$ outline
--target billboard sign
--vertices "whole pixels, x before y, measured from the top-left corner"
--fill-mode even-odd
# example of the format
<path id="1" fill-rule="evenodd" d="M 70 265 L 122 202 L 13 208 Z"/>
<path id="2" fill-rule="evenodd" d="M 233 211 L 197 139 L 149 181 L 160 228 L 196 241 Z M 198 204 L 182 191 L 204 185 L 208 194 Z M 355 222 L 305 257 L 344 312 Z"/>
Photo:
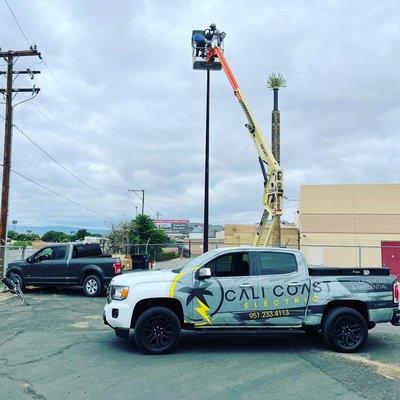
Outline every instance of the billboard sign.
<path id="1" fill-rule="evenodd" d="M 178 220 L 170 219 L 172 220 L 165 219 L 161 220 L 156 220 L 154 221 L 157 226 L 167 231 L 180 232 L 188 231 L 189 227 L 189 220 Z"/>

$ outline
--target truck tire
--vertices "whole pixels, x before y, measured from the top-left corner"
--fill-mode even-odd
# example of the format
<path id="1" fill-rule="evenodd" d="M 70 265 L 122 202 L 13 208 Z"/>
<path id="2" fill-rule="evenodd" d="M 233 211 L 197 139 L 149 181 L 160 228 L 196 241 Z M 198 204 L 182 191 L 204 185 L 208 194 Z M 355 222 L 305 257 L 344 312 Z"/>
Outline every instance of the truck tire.
<path id="1" fill-rule="evenodd" d="M 323 324 L 322 331 L 324 340 L 334 351 L 349 353 L 358 351 L 365 345 L 368 335 L 368 326 L 364 317 L 357 311 L 348 307 L 339 307 L 331 310 L 327 315 Z"/>
<path id="2" fill-rule="evenodd" d="M 83 290 L 85 295 L 89 297 L 94 297 L 99 296 L 102 294 L 103 290 L 103 286 L 102 279 L 98 276 L 93 274 L 88 276 L 84 279 L 83 286 Z"/>
<path id="3" fill-rule="evenodd" d="M 163 307 L 153 307 L 146 310 L 141 314 L 136 322 L 134 333 L 136 342 L 141 351 L 147 354 L 164 354 L 173 352 L 177 346 L 179 341 L 181 329 L 180 321 L 174 312 L 167 308 Z"/>

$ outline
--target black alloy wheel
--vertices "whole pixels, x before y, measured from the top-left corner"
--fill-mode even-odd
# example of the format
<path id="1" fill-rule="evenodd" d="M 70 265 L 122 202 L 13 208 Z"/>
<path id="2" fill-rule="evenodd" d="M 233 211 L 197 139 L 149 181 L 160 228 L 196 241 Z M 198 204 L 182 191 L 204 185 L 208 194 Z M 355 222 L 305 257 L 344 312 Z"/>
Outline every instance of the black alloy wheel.
<path id="1" fill-rule="evenodd" d="M 169 319 L 164 316 L 155 316 L 148 319 L 145 323 L 143 330 L 144 336 L 146 341 L 148 345 L 156 349 L 159 349 L 169 345 L 173 338 L 174 332 L 173 328 L 172 323 Z"/>
<path id="2" fill-rule="evenodd" d="M 336 319 L 333 329 L 334 331 L 334 336 L 337 342 L 346 347 L 351 347 L 358 344 L 362 339 L 362 326 L 359 320 L 352 316 L 348 316 L 344 315 Z"/>
<path id="3" fill-rule="evenodd" d="M 366 342 L 368 335 L 368 325 L 363 315 L 360 314 L 357 310 L 347 307 L 338 307 L 328 312 L 323 325 L 322 331 L 325 342 L 334 350 L 341 352 L 355 352 L 360 350 Z"/>
<path id="4" fill-rule="evenodd" d="M 179 320 L 174 312 L 165 307 L 153 307 L 143 312 L 138 319 L 134 330 L 136 342 L 142 351 L 148 354 L 162 354 L 172 352 L 177 346 L 179 339 L 181 328 Z"/>

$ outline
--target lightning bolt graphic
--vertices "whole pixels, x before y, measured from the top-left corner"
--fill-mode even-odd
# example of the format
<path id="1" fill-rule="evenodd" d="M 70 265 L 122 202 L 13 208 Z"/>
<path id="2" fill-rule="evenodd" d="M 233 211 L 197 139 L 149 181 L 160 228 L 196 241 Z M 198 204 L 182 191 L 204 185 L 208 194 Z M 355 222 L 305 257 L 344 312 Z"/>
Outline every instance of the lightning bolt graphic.
<path id="1" fill-rule="evenodd" d="M 211 310 L 210 309 L 208 306 L 198 299 L 196 299 L 199 305 L 195 310 L 199 313 L 202 318 L 210 324 L 212 324 L 212 323 L 207 312 Z"/>

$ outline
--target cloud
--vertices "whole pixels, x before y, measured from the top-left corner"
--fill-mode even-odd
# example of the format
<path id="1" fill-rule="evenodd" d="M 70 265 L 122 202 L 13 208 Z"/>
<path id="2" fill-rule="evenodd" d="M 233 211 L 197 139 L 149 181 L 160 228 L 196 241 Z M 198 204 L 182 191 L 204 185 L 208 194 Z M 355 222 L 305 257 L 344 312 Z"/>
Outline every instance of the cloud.
<path id="1" fill-rule="evenodd" d="M 289 84 L 280 94 L 281 124 L 281 160 L 285 175 L 286 195 L 291 199 L 298 198 L 300 185 L 311 183 L 372 182 L 397 182 L 400 166 L 399 115 L 399 9 L 394 1 L 315 2 L 241 1 L 145 1 L 123 2 L 97 1 L 40 1 L 30 4 L 17 0 L 11 4 L 30 40 L 36 43 L 63 89 L 55 82 L 50 71 L 35 59 L 19 59 L 18 68 L 32 67 L 43 70 L 36 83 L 43 90 L 37 98 L 16 108 L 14 122 L 76 175 L 107 196 L 102 197 L 72 178 L 35 148 L 18 132 L 14 131 L 13 168 L 91 209 L 116 220 L 135 214 L 132 203 L 140 204 L 128 188 L 144 188 L 146 192 L 146 211 L 152 215 L 159 210 L 164 218 L 184 218 L 201 221 L 203 212 L 205 73 L 191 70 L 190 30 L 215 22 L 227 33 L 225 53 L 269 142 L 272 96 L 265 86 L 266 77 L 273 72 L 282 72 Z M 210 213 L 212 223 L 257 222 L 261 216 L 263 183 L 254 146 L 244 125 L 246 121 L 223 72 L 214 72 L 211 78 Z M 108 223 L 104 218 L 68 203 L 16 176 L 12 176 L 10 215 L 24 225 L 66 224 L 102 227 Z M 26 44 L 5 6 L 1 6 L 0 47 L 15 49 L 26 48 Z M 295 200 L 286 203 L 285 219 L 294 221 L 297 204 Z M 31 83 L 18 77 L 15 84 L 26 86 Z"/>

